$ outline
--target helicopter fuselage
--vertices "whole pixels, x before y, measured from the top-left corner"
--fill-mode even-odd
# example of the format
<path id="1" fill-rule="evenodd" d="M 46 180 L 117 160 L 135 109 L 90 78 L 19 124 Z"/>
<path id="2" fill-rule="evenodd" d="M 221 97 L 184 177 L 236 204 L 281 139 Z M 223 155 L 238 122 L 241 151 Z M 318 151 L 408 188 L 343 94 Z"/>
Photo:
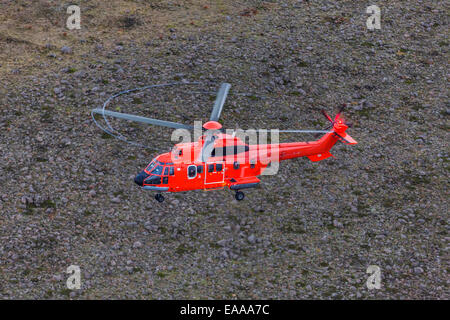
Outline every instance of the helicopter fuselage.
<path id="1" fill-rule="evenodd" d="M 246 145 L 240 139 L 224 134 L 217 134 L 211 154 L 207 157 L 207 161 L 202 161 L 199 154 L 203 148 L 205 139 L 203 135 L 198 142 L 193 143 L 177 144 L 171 152 L 159 155 L 135 178 L 135 182 L 144 189 L 161 192 L 177 192 L 202 189 L 217 189 L 225 187 L 235 190 L 257 187 L 260 181 L 257 177 L 263 173 L 271 163 L 306 156 L 312 161 L 320 161 L 332 156 L 329 150 L 340 139 L 332 132 L 325 134 L 320 140 L 308 142 L 297 142 L 274 144 L 266 144 Z"/>

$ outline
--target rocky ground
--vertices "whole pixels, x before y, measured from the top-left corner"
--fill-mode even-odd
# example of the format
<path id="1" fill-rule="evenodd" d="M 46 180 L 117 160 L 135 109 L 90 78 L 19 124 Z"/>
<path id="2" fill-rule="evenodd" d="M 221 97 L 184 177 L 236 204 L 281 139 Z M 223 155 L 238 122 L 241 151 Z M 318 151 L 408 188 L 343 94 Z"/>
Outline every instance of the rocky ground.
<path id="1" fill-rule="evenodd" d="M 176 1 L 160 0 L 70 1 L 81 5 L 81 30 L 67 30 L 65 24 L 67 3 L 59 1 L 2 1 L 0 7 L 0 299 L 80 299 L 121 298 L 134 299 L 263 298 L 274 299 L 448 299 L 448 183 L 449 161 L 448 136 L 450 107 L 448 101 L 448 5 L 443 1 L 377 1 L 381 9 L 381 30 L 366 30 L 368 1 Z M 295 129 L 322 128 L 327 122 L 318 112 L 323 107 L 332 115 L 342 103 L 350 104 L 345 116 L 356 125 L 348 131 L 360 143 L 355 146 L 336 145 L 332 151 L 336 158 L 315 163 L 303 158 L 282 163 L 278 175 L 262 177 L 262 188 L 247 191 L 245 200 L 238 203 L 230 190 L 168 194 L 164 203 L 156 203 L 151 193 L 138 190 L 132 177 L 159 153 L 167 151 L 172 144 L 169 130 L 113 122 L 116 129 L 129 139 L 151 147 L 142 148 L 121 142 L 101 132 L 90 119 L 90 109 L 98 107 L 114 92 L 146 85 L 174 81 L 200 81 L 206 89 L 216 90 L 221 82 L 232 83 L 232 90 L 224 109 L 222 121 L 226 127 Z M 189 93 L 184 86 L 168 90 L 155 90 L 121 98 L 110 108 L 185 123 L 208 119 L 214 96 Z M 81 290 L 66 289 L 66 269 L 70 264 L 81 267 Z M 381 267 L 381 289 L 367 290 L 368 265 Z M 315 137 L 286 135 L 284 141 L 307 140 Z"/>

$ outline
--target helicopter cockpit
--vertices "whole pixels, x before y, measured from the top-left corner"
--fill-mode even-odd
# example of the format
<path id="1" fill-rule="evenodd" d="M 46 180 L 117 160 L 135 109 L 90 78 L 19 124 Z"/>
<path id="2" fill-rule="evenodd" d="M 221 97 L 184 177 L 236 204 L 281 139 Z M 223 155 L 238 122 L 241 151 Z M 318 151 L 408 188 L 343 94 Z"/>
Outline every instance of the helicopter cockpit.
<path id="1" fill-rule="evenodd" d="M 152 185 L 168 184 L 169 176 L 174 176 L 174 165 L 171 161 L 166 163 L 153 159 L 151 163 L 141 172 L 136 176 L 134 180 L 139 186 Z"/>

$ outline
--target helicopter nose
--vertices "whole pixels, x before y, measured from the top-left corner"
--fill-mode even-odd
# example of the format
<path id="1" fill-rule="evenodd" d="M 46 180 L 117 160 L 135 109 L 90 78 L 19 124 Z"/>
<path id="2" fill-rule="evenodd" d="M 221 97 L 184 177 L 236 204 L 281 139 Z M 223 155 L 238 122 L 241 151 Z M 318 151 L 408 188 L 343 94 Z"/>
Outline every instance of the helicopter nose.
<path id="1" fill-rule="evenodd" d="M 137 185 L 142 186 L 144 181 L 149 175 L 143 171 L 139 173 L 134 179 L 134 181 Z"/>

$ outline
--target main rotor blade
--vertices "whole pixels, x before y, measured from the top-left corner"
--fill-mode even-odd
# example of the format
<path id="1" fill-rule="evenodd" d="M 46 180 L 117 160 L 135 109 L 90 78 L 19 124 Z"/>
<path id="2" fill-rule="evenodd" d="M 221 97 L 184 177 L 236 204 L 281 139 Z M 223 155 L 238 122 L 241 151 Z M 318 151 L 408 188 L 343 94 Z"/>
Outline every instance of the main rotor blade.
<path id="1" fill-rule="evenodd" d="M 116 112 L 100 109 L 93 109 L 92 112 L 102 115 L 105 115 L 121 119 L 138 122 L 154 125 L 168 127 L 176 129 L 181 129 L 179 128 L 185 129 L 192 130 L 193 126 L 167 121 L 149 118 L 128 114 Z"/>
<path id="2" fill-rule="evenodd" d="M 320 130 L 279 130 L 279 132 L 284 133 L 330 133 L 334 131 Z"/>
<path id="3" fill-rule="evenodd" d="M 335 122 L 339 119 L 341 114 L 344 110 L 346 108 L 346 104 L 345 103 L 343 104 L 342 105 L 339 110 L 335 117 L 334 122 Z"/>
<path id="4" fill-rule="evenodd" d="M 330 116 L 326 113 L 326 111 L 322 109 L 321 112 L 327 119 L 328 120 L 331 122 L 333 122 L 333 121 Z"/>
<path id="5" fill-rule="evenodd" d="M 206 140 L 203 145 L 202 150 L 201 149 L 199 160 L 202 162 L 207 162 L 207 161 L 211 155 L 214 145 L 214 140 L 215 140 L 213 136 L 208 136 Z"/>
<path id="6" fill-rule="evenodd" d="M 216 97 L 216 98 L 212 112 L 211 111 L 210 121 L 218 121 L 220 117 L 225 101 L 231 86 L 229 83 L 223 83 L 220 88 Z"/>

